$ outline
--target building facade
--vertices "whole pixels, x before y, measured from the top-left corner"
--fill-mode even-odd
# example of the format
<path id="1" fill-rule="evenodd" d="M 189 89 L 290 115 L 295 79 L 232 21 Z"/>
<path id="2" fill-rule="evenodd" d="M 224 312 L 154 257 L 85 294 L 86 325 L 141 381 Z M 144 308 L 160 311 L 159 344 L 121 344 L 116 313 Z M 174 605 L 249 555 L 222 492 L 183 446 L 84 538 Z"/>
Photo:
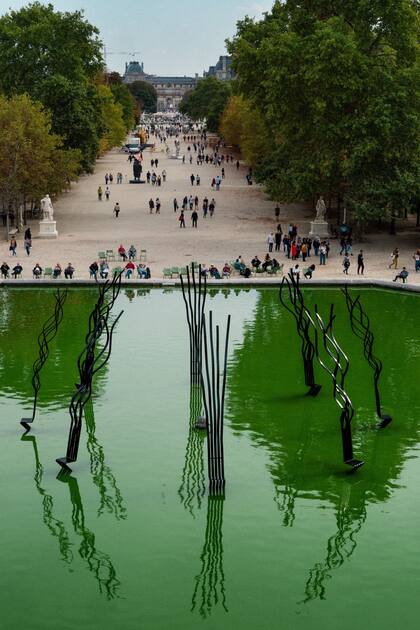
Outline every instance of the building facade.
<path id="1" fill-rule="evenodd" d="M 204 73 L 204 76 L 213 76 L 220 80 L 225 81 L 231 81 L 234 77 L 234 73 L 232 67 L 232 57 L 225 55 L 224 56 L 220 56 L 218 61 L 215 66 L 210 66 L 208 71 Z"/>
<path id="2" fill-rule="evenodd" d="M 198 74 L 194 77 L 164 77 L 148 74 L 144 72 L 144 64 L 137 61 L 126 63 L 126 66 L 123 81 L 128 84 L 137 81 L 144 81 L 153 85 L 157 93 L 157 111 L 176 111 L 185 94 L 189 91 L 195 88 L 198 80 Z"/>

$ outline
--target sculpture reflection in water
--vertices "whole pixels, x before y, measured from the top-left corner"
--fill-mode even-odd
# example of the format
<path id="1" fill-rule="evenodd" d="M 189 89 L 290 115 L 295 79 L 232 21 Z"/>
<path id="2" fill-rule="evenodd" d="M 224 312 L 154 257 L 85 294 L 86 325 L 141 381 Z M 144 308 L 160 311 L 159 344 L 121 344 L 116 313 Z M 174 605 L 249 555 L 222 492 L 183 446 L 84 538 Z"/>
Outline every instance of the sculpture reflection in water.
<path id="1" fill-rule="evenodd" d="M 305 307 L 303 296 L 300 290 L 298 279 L 290 272 L 288 276 L 283 278 L 280 288 L 280 300 L 285 309 L 294 317 L 298 334 L 301 340 L 301 353 L 304 367 L 305 383 L 309 388 L 308 395 L 316 397 L 321 390 L 321 386 L 315 383 L 314 358 L 316 353 L 316 349 L 310 335 L 311 323 L 307 310 Z M 288 292 L 289 303 L 284 299 L 284 294 L 286 287 Z"/>
<path id="2" fill-rule="evenodd" d="M 84 412 L 87 434 L 87 447 L 90 457 L 90 469 L 93 481 L 99 491 L 100 499 L 100 503 L 97 516 L 101 516 L 105 510 L 109 513 L 114 515 L 117 520 L 126 519 L 126 513 L 121 492 L 118 486 L 114 475 L 110 467 L 106 464 L 103 446 L 99 443 L 96 437 L 96 428 L 92 400 L 91 398 L 84 407 Z"/>
<path id="3" fill-rule="evenodd" d="M 202 405 L 201 388 L 191 384 L 190 391 L 190 419 L 188 437 L 185 456 L 185 463 L 183 468 L 181 485 L 178 492 L 181 502 L 188 511 L 194 516 L 194 510 L 201 508 L 205 490 L 204 455 L 204 436 L 203 432 L 196 429 L 196 422 L 201 413 Z"/>
<path id="4" fill-rule="evenodd" d="M 123 312 L 121 311 L 110 327 L 108 323 L 111 311 L 118 297 L 121 287 L 122 271 L 109 281 L 99 286 L 99 298 L 89 318 L 88 329 L 85 347 L 78 359 L 79 382 L 73 395 L 69 407 L 69 411 L 71 419 L 66 456 L 56 460 L 64 470 L 71 471 L 68 464 L 77 461 L 84 407 L 90 399 L 92 394 L 92 384 L 95 374 L 101 370 L 109 360 L 112 349 L 112 340 L 115 327 Z M 105 339 L 102 348 L 98 350 L 98 343 L 105 332 Z"/>
<path id="5" fill-rule="evenodd" d="M 191 611 L 198 610 L 200 614 L 203 618 L 207 618 L 211 613 L 213 608 L 219 605 L 228 613 L 226 601 L 225 580 L 223 561 L 223 519 L 224 497 L 216 497 L 208 496 L 207 520 L 204 545 L 201 555 L 201 569 L 200 574 L 195 577 L 196 583 L 192 598 L 192 604 Z"/>
<path id="6" fill-rule="evenodd" d="M 392 417 L 382 413 L 381 399 L 379 388 L 379 382 L 383 367 L 382 363 L 373 353 L 374 336 L 370 328 L 370 321 L 361 304 L 360 295 L 354 298 L 350 295 L 346 284 L 342 291 L 345 297 L 346 303 L 350 318 L 350 322 L 352 330 L 356 336 L 363 340 L 363 349 L 365 357 L 373 371 L 374 377 L 374 387 L 376 408 L 376 412 L 379 419 L 378 428 L 384 428 L 392 421 Z"/>
<path id="7" fill-rule="evenodd" d="M 53 497 L 45 491 L 42 485 L 43 473 L 43 467 L 40 460 L 35 436 L 22 435 L 21 441 L 32 443 L 35 460 L 35 474 L 34 479 L 37 490 L 42 497 L 43 521 L 53 537 L 57 538 L 61 557 L 66 564 L 71 564 L 73 560 L 73 554 L 71 549 L 71 545 L 68 532 L 63 522 L 55 517 L 53 513 L 54 509 Z"/>
<path id="8" fill-rule="evenodd" d="M 356 504 L 351 505 L 351 498 L 352 486 L 345 484 L 343 490 L 348 496 L 343 497 L 336 513 L 337 532 L 328 539 L 326 557 L 324 561 L 316 563 L 310 571 L 308 579 L 305 586 L 305 598 L 303 604 L 316 599 L 326 600 L 326 581 L 331 578 L 331 572 L 341 567 L 345 561 L 349 560 L 354 552 L 357 546 L 356 536 L 361 529 L 367 517 L 367 513 L 364 496 L 359 500 L 358 496 Z"/>
<path id="9" fill-rule="evenodd" d="M 25 429 L 25 433 L 29 432 L 35 419 L 37 407 L 38 396 L 41 386 L 40 373 L 48 358 L 49 354 L 49 345 L 56 335 L 63 318 L 63 307 L 67 297 L 67 288 L 62 292 L 59 288 L 55 294 L 55 304 L 54 313 L 46 320 L 38 337 L 39 354 L 33 365 L 33 370 L 32 385 L 34 392 L 32 415 L 30 418 L 22 418 L 20 423 Z"/>
<path id="10" fill-rule="evenodd" d="M 118 597 L 118 591 L 121 584 L 117 577 L 116 572 L 110 557 L 96 548 L 95 535 L 86 525 L 85 516 L 77 479 L 68 474 L 65 470 L 61 470 L 58 475 L 57 479 L 68 485 L 72 507 L 72 512 L 71 517 L 74 531 L 81 539 L 81 543 L 79 549 L 79 554 L 95 577 L 98 584 L 100 593 L 105 594 L 108 600 Z"/>

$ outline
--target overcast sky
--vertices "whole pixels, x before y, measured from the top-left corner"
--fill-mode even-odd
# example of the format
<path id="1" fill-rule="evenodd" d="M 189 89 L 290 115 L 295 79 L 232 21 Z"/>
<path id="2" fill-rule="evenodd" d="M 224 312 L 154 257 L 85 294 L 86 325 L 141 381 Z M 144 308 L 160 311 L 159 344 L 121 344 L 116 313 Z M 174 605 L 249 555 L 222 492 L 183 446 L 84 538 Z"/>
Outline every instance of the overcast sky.
<path id="1" fill-rule="evenodd" d="M 263 12 L 271 9 L 274 0 L 260 0 L 255 2 L 251 0 L 111 0 L 51 0 L 57 10 L 77 10 L 83 8 L 87 19 L 99 28 L 108 53 L 107 64 L 110 69 L 123 73 L 125 61 L 134 58 L 139 61 L 143 61 L 147 73 L 163 75 L 193 75 L 197 72 L 201 75 L 203 70 L 216 63 L 220 55 L 225 54 L 225 39 L 232 36 L 236 29 L 236 22 L 247 14 L 252 17 L 261 17 Z M 21 0 L 0 0 L 0 14 L 6 13 L 10 8 L 17 9 L 29 3 Z M 135 55 L 120 54 L 126 52 Z"/>

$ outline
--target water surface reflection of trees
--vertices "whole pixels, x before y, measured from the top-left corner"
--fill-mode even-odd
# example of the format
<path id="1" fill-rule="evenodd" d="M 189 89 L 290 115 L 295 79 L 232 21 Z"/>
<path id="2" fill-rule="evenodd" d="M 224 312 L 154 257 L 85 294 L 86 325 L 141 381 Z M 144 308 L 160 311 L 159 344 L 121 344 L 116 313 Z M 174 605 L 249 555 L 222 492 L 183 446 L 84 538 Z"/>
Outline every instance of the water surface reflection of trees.
<path id="1" fill-rule="evenodd" d="M 298 519 L 305 518 L 304 502 L 326 503 L 333 506 L 336 518 L 336 530 L 325 540 L 325 557 L 308 569 L 303 601 L 327 598 L 326 586 L 334 571 L 350 558 L 357 548 L 357 535 L 369 515 L 369 505 L 390 500 L 410 450 L 420 439 L 420 428 L 414 408 L 413 394 L 416 390 L 418 352 L 405 353 L 401 361 L 401 348 L 416 348 L 417 328 L 416 315 L 419 297 L 378 291 L 362 292 L 362 301 L 370 317 L 376 340 L 376 353 L 385 364 L 382 380 L 383 401 L 395 422 L 382 432 L 374 429 L 376 423 L 371 371 L 363 357 L 361 343 L 351 332 L 344 300 L 338 291 L 310 290 L 304 292 L 309 305 L 317 304 L 326 312 L 332 300 L 337 306 L 336 338 L 351 358 L 347 389 L 357 410 L 353 425 L 355 450 L 366 462 L 365 468 L 352 476 L 346 475 L 340 460 L 341 450 L 337 409 L 332 398 L 331 386 L 320 372 L 323 390 L 316 400 L 306 398 L 299 344 L 292 318 L 280 308 L 277 291 L 260 291 L 255 312 L 245 327 L 243 343 L 235 349 L 229 372 L 227 408 L 233 430 L 248 433 L 252 441 L 266 449 L 270 457 L 269 470 L 274 486 L 274 499 L 280 512 L 283 526 L 292 528 Z"/>

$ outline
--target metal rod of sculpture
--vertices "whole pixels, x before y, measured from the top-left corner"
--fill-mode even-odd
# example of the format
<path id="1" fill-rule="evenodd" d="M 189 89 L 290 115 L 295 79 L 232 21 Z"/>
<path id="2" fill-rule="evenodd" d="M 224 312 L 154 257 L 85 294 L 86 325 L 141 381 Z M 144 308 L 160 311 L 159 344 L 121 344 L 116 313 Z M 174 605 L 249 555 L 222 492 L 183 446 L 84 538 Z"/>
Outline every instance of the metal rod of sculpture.
<path id="1" fill-rule="evenodd" d="M 335 318 L 333 305 L 331 305 L 329 324 L 326 327 L 316 305 L 315 306 L 315 315 L 318 326 L 322 334 L 324 349 L 333 362 L 333 367 L 328 366 L 321 358 L 318 349 L 316 353 L 320 364 L 331 377 L 333 382 L 333 396 L 337 404 L 341 408 L 340 420 L 343 454 L 343 459 L 346 465 L 350 466 L 354 471 L 365 463 L 361 460 L 354 459 L 353 454 L 351 427 L 351 422 L 354 416 L 354 409 L 351 401 L 345 390 L 345 379 L 349 369 L 349 362 L 348 358 L 335 339 L 333 331 L 333 323 Z M 318 337 L 316 334 L 316 344 L 318 345 Z"/>
<path id="2" fill-rule="evenodd" d="M 350 295 L 347 285 L 342 290 L 346 300 L 346 303 L 350 318 L 350 322 L 353 333 L 363 341 L 363 351 L 366 359 L 373 371 L 376 412 L 379 419 L 378 428 L 384 428 L 392 421 L 392 417 L 382 413 L 382 408 L 379 387 L 379 382 L 383 367 L 382 362 L 373 353 L 374 336 L 370 328 L 370 321 L 360 302 L 360 294 L 355 299 Z"/>
<path id="3" fill-rule="evenodd" d="M 208 438 L 207 439 L 208 461 L 209 491 L 210 495 L 223 495 L 225 486 L 224 459 L 223 428 L 225 391 L 226 387 L 228 345 L 230 328 L 231 316 L 228 315 L 225 339 L 223 370 L 221 374 L 220 353 L 220 333 L 218 324 L 214 333 L 212 312 L 210 310 L 208 328 L 206 322 L 207 317 L 203 316 L 204 374 L 202 374 L 202 383 L 203 399 L 207 423 Z"/>
<path id="4" fill-rule="evenodd" d="M 70 402 L 69 409 L 71 420 L 66 456 L 55 460 L 64 470 L 71 471 L 68 464 L 77 461 L 84 407 L 90 399 L 92 394 L 92 382 L 95 374 L 101 370 L 109 360 L 112 350 L 112 340 L 115 327 L 123 312 L 122 310 L 109 327 L 108 321 L 110 314 L 119 294 L 121 286 L 122 271 L 111 280 L 99 286 L 99 298 L 89 317 L 89 324 L 85 347 L 78 359 L 79 382 Z M 101 349 L 97 350 L 98 341 L 105 332 L 105 340 Z"/>
<path id="5" fill-rule="evenodd" d="M 56 335 L 63 317 L 63 307 L 67 297 L 67 289 L 61 292 L 59 288 L 54 296 L 55 298 L 55 304 L 54 313 L 46 320 L 38 337 L 39 354 L 33 365 L 32 387 L 34 391 L 34 395 L 32 411 L 32 416 L 29 418 L 21 418 L 20 423 L 25 429 L 25 434 L 29 432 L 36 415 L 38 396 L 41 386 L 40 373 L 48 358 L 49 354 L 49 345 Z"/>
<path id="6" fill-rule="evenodd" d="M 198 268 L 198 282 L 196 279 L 196 271 L 193 263 L 191 266 L 191 274 L 188 266 L 187 269 L 187 280 L 186 284 L 182 274 L 180 277 L 183 297 L 186 309 L 186 313 L 190 340 L 190 380 L 191 384 L 199 387 L 201 383 L 203 322 L 204 311 L 207 293 L 207 288 L 206 277 L 202 278 L 201 269 L 201 264 Z"/>
<path id="7" fill-rule="evenodd" d="M 298 334 L 301 340 L 301 352 L 304 366 L 305 384 L 310 388 L 307 394 L 314 397 L 318 395 L 322 386 L 315 383 L 314 358 L 316 352 L 316 348 L 309 333 L 311 328 L 311 324 L 299 284 L 299 281 L 293 274 L 289 273 L 288 276 L 283 278 L 280 288 L 280 300 L 285 309 L 291 313 L 295 320 Z M 283 292 L 287 286 L 290 306 L 283 296 Z"/>

